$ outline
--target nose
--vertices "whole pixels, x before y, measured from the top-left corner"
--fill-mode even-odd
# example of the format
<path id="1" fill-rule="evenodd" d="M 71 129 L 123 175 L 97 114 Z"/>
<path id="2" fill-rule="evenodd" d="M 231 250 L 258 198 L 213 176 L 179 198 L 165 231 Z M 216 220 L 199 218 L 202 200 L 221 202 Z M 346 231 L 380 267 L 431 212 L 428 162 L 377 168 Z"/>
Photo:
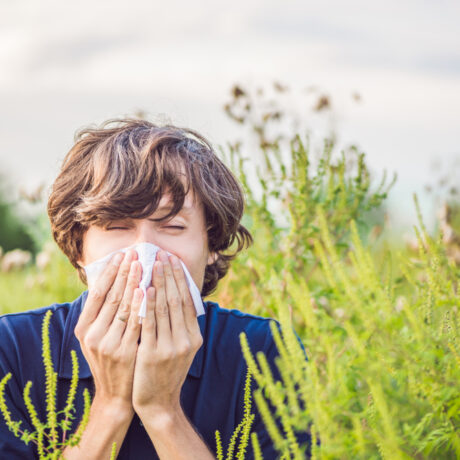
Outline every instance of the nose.
<path id="1" fill-rule="evenodd" d="M 142 242 L 146 242 L 154 244 L 158 246 L 158 239 L 155 231 L 153 227 L 151 222 L 146 219 L 137 219 L 135 225 L 136 223 L 135 239 L 134 244 L 140 243 Z"/>

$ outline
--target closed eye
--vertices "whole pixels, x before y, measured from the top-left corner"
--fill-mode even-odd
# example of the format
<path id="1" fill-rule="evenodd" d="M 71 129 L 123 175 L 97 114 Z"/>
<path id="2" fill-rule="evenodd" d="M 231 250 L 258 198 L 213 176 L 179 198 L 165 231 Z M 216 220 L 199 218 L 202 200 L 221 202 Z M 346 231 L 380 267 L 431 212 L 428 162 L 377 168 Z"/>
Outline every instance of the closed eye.
<path id="1" fill-rule="evenodd" d="M 109 227 L 105 229 L 108 230 L 116 230 L 121 229 L 119 230 L 127 229 L 127 227 Z M 181 230 L 186 228 L 182 226 L 167 226 L 163 228 L 178 229 L 180 229 Z"/>

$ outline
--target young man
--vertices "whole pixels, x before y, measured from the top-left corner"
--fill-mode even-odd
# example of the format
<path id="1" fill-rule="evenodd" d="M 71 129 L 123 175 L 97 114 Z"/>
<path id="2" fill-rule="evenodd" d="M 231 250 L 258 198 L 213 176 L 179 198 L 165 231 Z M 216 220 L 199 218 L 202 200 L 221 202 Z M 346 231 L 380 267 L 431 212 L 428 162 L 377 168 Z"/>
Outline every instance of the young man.
<path id="1" fill-rule="evenodd" d="M 240 223 L 244 207 L 243 193 L 234 176 L 215 154 L 210 144 L 197 132 L 172 126 L 160 127 L 146 121 L 127 119 L 110 121 L 98 129 L 82 130 L 64 160 L 61 171 L 54 183 L 48 203 L 48 212 L 54 239 L 78 271 L 80 278 L 86 283 L 85 266 L 117 250 L 94 285 L 72 302 L 0 317 L 0 378 L 11 372 L 5 395 L 13 420 L 24 420 L 20 429 L 35 430 L 22 401 L 22 391 L 27 381 L 32 380 L 32 399 L 42 420 L 46 418 L 44 372 L 41 360 L 41 324 L 47 311 L 52 310 L 50 333 L 52 355 L 58 377 L 58 410 L 63 408 L 69 387 L 72 368 L 70 350 L 76 350 L 79 362 L 79 379 L 73 432 L 83 412 L 82 390 L 87 387 L 93 395 L 89 421 L 78 446 L 64 449 L 65 459 L 108 459 L 115 440 L 119 459 L 212 459 L 215 451 L 215 430 L 220 430 L 225 449 L 234 430 L 243 418 L 243 399 L 246 365 L 240 348 L 239 333 L 246 332 L 252 353 L 265 352 L 275 377 L 280 378 L 273 358 L 278 355 L 267 319 L 224 308 L 213 302 L 203 302 L 205 314 L 197 317 L 180 261 L 184 263 L 203 298 L 215 290 L 218 282 L 227 272 L 232 259 L 253 241 L 250 233 Z M 122 249 L 143 242 L 152 243 L 162 249 L 157 255 L 152 274 L 152 285 L 146 292 L 147 313 L 141 325 L 137 319 L 144 292 L 139 287 L 142 269 L 136 251 Z M 10 432 L 0 416 L 0 458 L 17 459 L 36 458 L 37 452 L 34 443 L 27 445 Z M 255 420 L 252 429 L 257 433 L 265 460 L 276 458 L 276 452 L 254 402 Z M 227 251 L 236 240 L 237 246 L 233 254 Z M 247 458 L 252 458 L 252 448 L 248 445 Z"/>

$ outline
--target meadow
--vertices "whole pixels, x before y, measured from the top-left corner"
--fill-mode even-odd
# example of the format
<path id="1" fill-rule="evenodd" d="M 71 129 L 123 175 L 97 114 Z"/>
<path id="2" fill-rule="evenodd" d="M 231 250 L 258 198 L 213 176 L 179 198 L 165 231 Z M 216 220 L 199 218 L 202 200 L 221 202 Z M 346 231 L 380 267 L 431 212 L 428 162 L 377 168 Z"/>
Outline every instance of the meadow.
<path id="1" fill-rule="evenodd" d="M 265 132 L 259 132 L 257 154 L 246 158 L 237 142 L 221 149 L 222 156 L 243 184 L 247 202 L 243 223 L 254 235 L 254 244 L 234 260 L 231 269 L 209 300 L 217 301 L 222 306 L 277 319 L 282 326 L 280 334 L 273 328 L 280 355 L 277 363 L 283 380 L 275 382 L 262 354 L 252 356 L 244 336 L 240 340 L 250 373 L 258 387 L 252 396 L 252 404 L 259 408 L 282 459 L 303 459 L 309 449 L 314 459 L 460 459 L 460 370 L 459 317 L 460 233 L 458 202 L 450 201 L 435 231 L 429 234 L 419 211 L 411 243 L 386 238 L 384 207 L 392 182 L 387 184 L 385 174 L 379 183 L 372 182 L 364 154 L 354 147 L 336 154 L 334 140 L 326 139 L 319 154 L 314 154 L 306 136 L 296 132 L 286 138 L 267 141 Z M 86 287 L 78 281 L 75 270 L 49 238 L 35 258 L 23 268 L 2 272 L 0 278 L 0 314 L 28 309 L 75 299 Z M 216 458 L 244 458 L 248 449 L 259 459 L 257 438 L 251 434 L 249 426 L 235 437 L 233 446 L 221 446 Z M 311 446 L 297 445 L 295 432 L 310 431 L 312 440 Z M 305 346 L 308 358 L 305 362 L 294 329 Z M 418 209 L 417 196 L 413 206 Z"/>

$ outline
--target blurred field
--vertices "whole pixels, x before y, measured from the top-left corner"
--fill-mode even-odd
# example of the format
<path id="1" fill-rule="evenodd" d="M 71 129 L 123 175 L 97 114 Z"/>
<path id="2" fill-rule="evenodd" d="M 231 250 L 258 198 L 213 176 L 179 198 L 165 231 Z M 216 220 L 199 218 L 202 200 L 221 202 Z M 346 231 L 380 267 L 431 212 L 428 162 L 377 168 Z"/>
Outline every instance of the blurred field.
<path id="1" fill-rule="evenodd" d="M 32 309 L 58 302 L 66 302 L 71 301 L 80 295 L 87 288 L 79 280 L 76 271 L 54 243 L 50 241 L 45 250 L 40 253 L 48 256 L 46 266 L 40 268 L 35 264 L 31 264 L 20 270 L 14 269 L 8 272 L 2 272 L 0 278 L 0 291 L 1 295 L 0 306 L 0 314 L 8 313 Z"/>

